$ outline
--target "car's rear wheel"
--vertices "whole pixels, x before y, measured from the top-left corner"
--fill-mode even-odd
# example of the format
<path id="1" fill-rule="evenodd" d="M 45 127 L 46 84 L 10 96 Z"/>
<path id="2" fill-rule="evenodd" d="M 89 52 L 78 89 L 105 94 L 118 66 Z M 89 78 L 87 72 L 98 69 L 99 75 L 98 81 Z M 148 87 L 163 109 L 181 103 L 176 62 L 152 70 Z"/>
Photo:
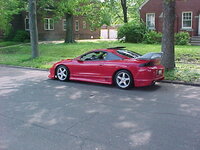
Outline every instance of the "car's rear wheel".
<path id="1" fill-rule="evenodd" d="M 130 72 L 126 70 L 121 70 L 117 72 L 114 79 L 115 81 L 115 85 L 116 83 L 117 87 L 124 89 L 127 89 L 131 87 L 133 82 L 133 80 L 132 76 Z"/>
<path id="2" fill-rule="evenodd" d="M 68 81 L 69 79 L 69 71 L 67 67 L 63 65 L 59 65 L 61 66 L 58 66 L 56 70 L 56 74 L 57 78 L 61 81 Z"/>

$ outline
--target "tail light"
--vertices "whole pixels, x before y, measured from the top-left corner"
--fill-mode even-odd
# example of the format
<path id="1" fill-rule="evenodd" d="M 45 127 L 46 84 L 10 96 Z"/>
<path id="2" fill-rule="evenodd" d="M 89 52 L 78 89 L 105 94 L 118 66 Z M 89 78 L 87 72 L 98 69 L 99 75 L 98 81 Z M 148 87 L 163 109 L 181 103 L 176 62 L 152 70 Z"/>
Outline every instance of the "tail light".
<path id="1" fill-rule="evenodd" d="M 149 62 L 142 64 L 139 65 L 139 67 L 147 67 L 156 66 L 161 64 L 161 60 L 159 57 L 158 59 L 150 60 Z"/>

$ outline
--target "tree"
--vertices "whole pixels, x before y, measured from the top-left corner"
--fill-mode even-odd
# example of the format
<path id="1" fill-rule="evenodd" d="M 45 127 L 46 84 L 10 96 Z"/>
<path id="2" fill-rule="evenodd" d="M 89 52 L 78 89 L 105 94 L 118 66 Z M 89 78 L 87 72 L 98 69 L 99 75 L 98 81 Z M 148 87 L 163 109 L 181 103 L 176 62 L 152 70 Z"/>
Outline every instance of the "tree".
<path id="1" fill-rule="evenodd" d="M 128 22 L 128 18 L 127 14 L 128 16 L 127 11 L 127 0 L 121 0 L 121 4 L 123 12 L 123 16 L 124 20 L 123 18 L 125 24 L 126 23 Z"/>
<path id="2" fill-rule="evenodd" d="M 32 54 L 32 58 L 40 57 L 39 56 L 38 43 L 38 36 L 37 21 L 36 5 L 36 0 L 29 0 L 29 19 L 30 35 L 31 42 Z"/>
<path id="3" fill-rule="evenodd" d="M 133 20 L 138 21 L 140 20 L 139 11 L 139 7 L 146 1 L 144 0 L 112 0 L 106 0 L 105 2 L 109 4 L 107 5 L 110 9 L 110 13 L 112 21 L 110 21 L 114 24 L 117 24 L 126 23 Z"/>
<path id="4" fill-rule="evenodd" d="M 52 13 L 54 13 L 55 18 L 60 19 L 60 18 L 65 17 L 66 21 L 66 30 L 65 43 L 71 43 L 75 42 L 74 38 L 73 27 L 73 17 L 77 15 L 83 15 L 87 12 L 86 11 L 85 7 L 86 8 L 91 5 L 93 0 L 58 0 L 60 1 L 54 0 L 39 0 L 41 1 L 40 3 L 44 2 L 43 8 L 47 7 L 51 7 L 52 9 Z"/>
<path id="5" fill-rule="evenodd" d="M 175 0 L 163 0 L 163 29 L 162 46 L 162 50 L 163 54 L 162 63 L 168 71 L 169 70 L 174 69 L 175 65 L 175 61 L 174 46 L 174 33 L 175 11 L 175 7 L 176 3 Z"/>
<path id="6" fill-rule="evenodd" d="M 19 0 L 7 0 L 5 1 L 1 0 L 0 3 L 0 29 L 4 31 L 5 32 L 9 32 L 9 31 L 11 27 L 10 21 L 11 22 L 13 18 L 13 15 L 17 14 L 23 10 L 24 9 L 24 5 L 23 1 Z"/>

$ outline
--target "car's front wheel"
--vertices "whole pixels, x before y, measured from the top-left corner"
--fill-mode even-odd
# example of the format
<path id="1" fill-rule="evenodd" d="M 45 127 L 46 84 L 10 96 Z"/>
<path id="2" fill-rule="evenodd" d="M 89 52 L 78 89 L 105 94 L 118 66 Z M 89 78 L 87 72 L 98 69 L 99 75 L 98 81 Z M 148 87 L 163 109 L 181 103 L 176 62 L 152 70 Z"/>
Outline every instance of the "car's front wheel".
<path id="1" fill-rule="evenodd" d="M 67 67 L 63 65 L 61 65 L 57 67 L 56 72 L 57 78 L 61 81 L 65 81 L 69 80 L 69 71 Z"/>
<path id="2" fill-rule="evenodd" d="M 131 87 L 133 82 L 133 80 L 132 76 L 130 72 L 126 70 L 121 70 L 117 72 L 114 79 L 115 79 L 115 83 L 117 86 L 118 87 L 123 89 L 127 89 Z"/>

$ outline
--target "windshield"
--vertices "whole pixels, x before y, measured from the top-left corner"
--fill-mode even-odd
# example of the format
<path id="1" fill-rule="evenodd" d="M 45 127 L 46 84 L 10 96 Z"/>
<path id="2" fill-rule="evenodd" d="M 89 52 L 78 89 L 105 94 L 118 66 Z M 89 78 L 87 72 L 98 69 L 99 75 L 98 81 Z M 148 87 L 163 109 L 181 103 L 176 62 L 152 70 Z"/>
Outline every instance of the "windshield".
<path id="1" fill-rule="evenodd" d="M 135 52 L 127 50 L 117 50 L 117 54 L 118 53 L 121 55 L 131 58 L 136 58 L 140 56 L 141 56 L 141 55 Z"/>

